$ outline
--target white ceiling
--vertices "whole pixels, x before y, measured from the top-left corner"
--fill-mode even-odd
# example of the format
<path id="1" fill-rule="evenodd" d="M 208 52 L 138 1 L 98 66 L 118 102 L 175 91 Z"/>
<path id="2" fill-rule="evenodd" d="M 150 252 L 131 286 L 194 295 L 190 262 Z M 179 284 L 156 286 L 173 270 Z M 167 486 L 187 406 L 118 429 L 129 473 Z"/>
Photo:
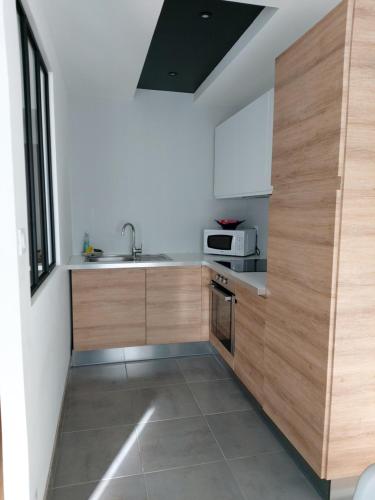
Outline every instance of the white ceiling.
<path id="1" fill-rule="evenodd" d="M 195 100 L 197 105 L 209 107 L 220 107 L 224 110 L 223 119 L 246 105 L 274 85 L 274 75 L 275 59 L 292 44 L 336 6 L 342 0 L 235 0 L 243 2 L 278 8 L 265 9 L 254 24 L 248 29 L 237 43 L 196 91 Z"/>
<path id="2" fill-rule="evenodd" d="M 68 88 L 77 95 L 133 98 L 162 5 L 164 0 L 42 0 L 51 29 L 51 35 Z M 240 108 L 274 85 L 274 59 L 341 1 L 339 0 L 235 0 L 243 2 L 268 6 L 258 19 L 246 32 L 196 92 L 195 104 L 205 107 L 223 109 L 228 115 Z"/>
<path id="3" fill-rule="evenodd" d="M 164 0 L 43 0 L 43 4 L 51 31 L 51 35 L 67 87 L 76 94 L 111 97 L 133 98 L 155 27 Z"/>

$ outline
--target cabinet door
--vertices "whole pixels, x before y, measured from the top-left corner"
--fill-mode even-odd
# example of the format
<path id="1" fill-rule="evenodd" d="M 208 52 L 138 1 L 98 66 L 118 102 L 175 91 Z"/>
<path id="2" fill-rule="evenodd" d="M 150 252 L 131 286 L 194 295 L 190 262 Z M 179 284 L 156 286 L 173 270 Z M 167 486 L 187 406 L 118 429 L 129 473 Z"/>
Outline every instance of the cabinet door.
<path id="1" fill-rule="evenodd" d="M 264 355 L 265 304 L 266 299 L 257 295 L 251 291 L 242 286 L 236 285 L 236 296 L 237 302 L 235 312 L 235 344 L 234 367 L 235 372 L 240 379 L 261 405 L 263 403 Z"/>
<path id="2" fill-rule="evenodd" d="M 147 269 L 146 291 L 147 299 L 146 311 L 147 323 L 147 344 L 160 344 L 198 341 L 202 340 L 202 288 L 201 267 L 188 267 L 184 268 L 170 267 L 168 268 L 161 268 Z"/>
<path id="3" fill-rule="evenodd" d="M 276 66 L 274 147 L 272 179 L 274 190 L 270 203 L 268 262 L 265 347 L 264 409 L 321 478 L 325 476 L 326 447 L 328 432 L 330 366 L 331 358 L 334 296 L 333 283 L 339 203 L 340 152 L 343 136 L 342 122 L 343 90 L 347 17 L 347 3 L 343 2 L 326 17 L 282 55 L 278 58 Z"/>
<path id="4" fill-rule="evenodd" d="M 145 271 L 141 269 L 101 269 L 95 270 L 72 271 L 72 280 L 73 324 L 73 332 L 74 349 L 78 351 L 144 345 L 145 343 Z"/>
<path id="5" fill-rule="evenodd" d="M 214 190 L 216 198 L 230 198 L 234 197 L 267 195 L 272 193 L 271 180 L 272 148 L 273 116 L 273 90 L 271 90 L 217 127 L 215 131 L 215 157 Z"/>

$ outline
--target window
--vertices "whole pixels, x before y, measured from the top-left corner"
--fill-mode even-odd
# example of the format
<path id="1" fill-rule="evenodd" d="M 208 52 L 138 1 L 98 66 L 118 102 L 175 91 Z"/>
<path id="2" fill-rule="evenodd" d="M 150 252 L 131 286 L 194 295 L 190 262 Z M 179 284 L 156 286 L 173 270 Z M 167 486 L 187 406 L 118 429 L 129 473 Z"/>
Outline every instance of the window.
<path id="1" fill-rule="evenodd" d="M 29 248 L 31 292 L 32 295 L 54 268 L 55 264 L 54 216 L 51 161 L 49 97 L 49 89 L 48 72 L 21 4 L 17 3 L 22 68 L 24 137 L 26 166 Z"/>

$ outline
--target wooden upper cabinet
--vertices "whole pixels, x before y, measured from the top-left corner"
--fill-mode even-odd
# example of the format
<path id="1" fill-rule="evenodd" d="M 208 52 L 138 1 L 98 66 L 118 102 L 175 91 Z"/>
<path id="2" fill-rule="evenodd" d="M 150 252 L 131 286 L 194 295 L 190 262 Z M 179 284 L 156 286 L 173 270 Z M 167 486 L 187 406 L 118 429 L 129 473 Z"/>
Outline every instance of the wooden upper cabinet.
<path id="1" fill-rule="evenodd" d="M 264 344 L 265 312 L 266 299 L 257 295 L 255 292 L 243 286 L 236 284 L 236 298 L 237 300 L 235 318 L 235 344 L 234 367 L 235 372 L 244 384 L 261 405 L 263 403 Z"/>
<path id="2" fill-rule="evenodd" d="M 202 340 L 202 278 L 201 267 L 167 267 L 147 269 L 146 289 L 147 303 L 146 307 L 147 313 L 147 344 L 159 344 L 183 342 L 192 342 Z"/>
<path id="3" fill-rule="evenodd" d="M 72 271 L 73 332 L 74 349 L 78 351 L 120 347 L 145 345 L 145 269 L 100 269 L 98 270 Z"/>
<path id="4" fill-rule="evenodd" d="M 375 5 L 373 0 L 348 0 L 341 3 L 325 18 L 278 58 L 276 66 L 275 109 L 272 184 L 274 191 L 270 204 L 270 228 L 268 252 L 268 291 L 265 336 L 264 409 L 319 475 L 329 479 L 359 475 L 368 464 L 375 462 L 375 298 L 375 174 L 375 37 Z"/>

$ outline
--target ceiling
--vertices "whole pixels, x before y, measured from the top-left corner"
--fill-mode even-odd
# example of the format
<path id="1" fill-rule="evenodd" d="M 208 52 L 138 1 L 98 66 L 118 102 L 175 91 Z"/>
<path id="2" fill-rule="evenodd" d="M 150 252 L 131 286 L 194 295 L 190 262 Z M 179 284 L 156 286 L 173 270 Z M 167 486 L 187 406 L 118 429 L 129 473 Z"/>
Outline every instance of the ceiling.
<path id="1" fill-rule="evenodd" d="M 79 96 L 110 97 L 128 99 L 133 98 L 157 21 L 163 4 L 162 0 L 38 0 L 46 14 L 50 30 L 50 36 L 54 43 L 56 52 L 65 81 L 70 91 Z"/>
<path id="2" fill-rule="evenodd" d="M 307 31 L 339 4 L 341 0 L 238 0 L 242 2 L 267 6 L 256 20 L 227 54 L 196 92 L 194 96 L 196 105 L 201 107 L 221 109 L 221 120 L 225 119 L 274 86 L 274 79 L 275 59 Z"/>
<path id="3" fill-rule="evenodd" d="M 65 81 L 70 92 L 80 98 L 113 98 L 130 99 L 134 97 L 150 45 L 163 5 L 163 0 L 35 0 L 46 14 L 46 20 Z M 223 118 L 236 111 L 274 85 L 274 59 L 341 1 L 339 0 L 237 0 L 237 3 L 259 5 L 265 8 L 198 88 L 194 95 L 194 105 L 210 109 L 221 110 Z M 189 0 L 190 4 L 200 5 L 205 0 Z M 194 57 L 199 64 L 201 55 L 197 53 Z M 220 4 L 230 4 L 229 0 L 220 0 Z M 172 67 L 167 71 L 177 71 Z"/>
<path id="4" fill-rule="evenodd" d="M 252 23 L 264 8 L 244 3 L 215 0 L 165 0 L 152 40 L 138 85 L 139 88 L 147 89 L 193 93 L 207 77 L 228 51 Z"/>

